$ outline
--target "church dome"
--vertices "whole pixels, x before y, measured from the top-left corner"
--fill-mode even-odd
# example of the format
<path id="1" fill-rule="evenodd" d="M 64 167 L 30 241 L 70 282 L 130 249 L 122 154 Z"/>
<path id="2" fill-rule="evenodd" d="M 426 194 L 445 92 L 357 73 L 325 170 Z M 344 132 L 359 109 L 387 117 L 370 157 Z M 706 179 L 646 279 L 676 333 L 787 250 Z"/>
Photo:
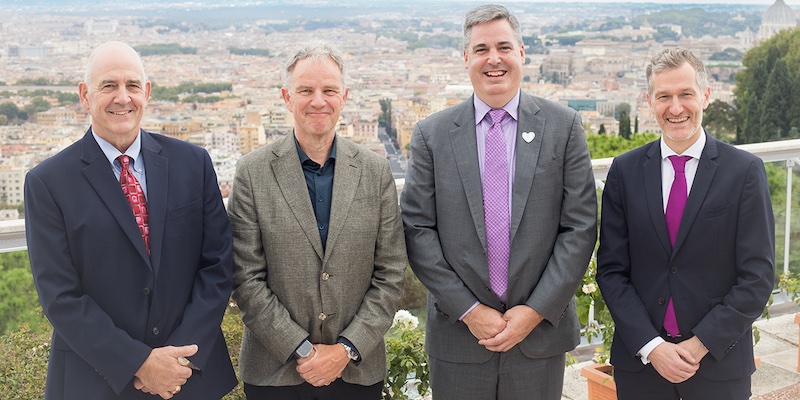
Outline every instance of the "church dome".
<path id="1" fill-rule="evenodd" d="M 761 25 L 758 34 L 758 41 L 766 40 L 780 31 L 786 29 L 791 29 L 797 27 L 797 16 L 795 12 L 792 8 L 785 4 L 784 0 L 776 0 L 774 4 L 768 8 L 763 17 Z"/>
<path id="2" fill-rule="evenodd" d="M 768 8 L 762 20 L 762 24 L 782 25 L 786 26 L 790 25 L 795 26 L 797 18 L 795 12 L 792 8 L 785 4 L 784 0 L 777 0 L 774 4 Z"/>

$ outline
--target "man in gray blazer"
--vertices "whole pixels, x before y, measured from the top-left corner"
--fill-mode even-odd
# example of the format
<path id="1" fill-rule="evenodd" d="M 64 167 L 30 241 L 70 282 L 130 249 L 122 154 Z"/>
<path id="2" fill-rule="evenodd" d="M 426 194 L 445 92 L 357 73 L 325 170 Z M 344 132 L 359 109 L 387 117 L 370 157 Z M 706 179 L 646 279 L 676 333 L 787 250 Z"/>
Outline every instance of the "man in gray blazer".
<path id="1" fill-rule="evenodd" d="M 396 189 L 387 160 L 335 134 L 337 122 L 348 95 L 344 82 L 344 67 L 341 56 L 324 43 L 311 42 L 296 54 L 286 68 L 287 78 L 281 94 L 294 119 L 294 133 L 247 155 L 239 161 L 228 205 L 234 239 L 234 298 L 238 304 L 245 326 L 239 363 L 240 373 L 248 399 L 380 399 L 387 370 L 383 337 L 390 326 L 403 290 L 404 271 L 407 263 Z"/>
<path id="2" fill-rule="evenodd" d="M 429 290 L 426 349 L 430 357 L 432 391 L 436 399 L 561 399 L 565 354 L 579 343 L 579 327 L 572 297 L 585 271 L 596 240 L 596 195 L 588 150 L 579 115 L 575 111 L 546 100 L 526 94 L 520 90 L 524 52 L 518 20 L 502 6 L 480 6 L 467 13 L 464 28 L 464 60 L 476 94 L 459 105 L 426 118 L 415 126 L 411 142 L 411 156 L 401 199 L 401 205 L 410 265 Z"/>

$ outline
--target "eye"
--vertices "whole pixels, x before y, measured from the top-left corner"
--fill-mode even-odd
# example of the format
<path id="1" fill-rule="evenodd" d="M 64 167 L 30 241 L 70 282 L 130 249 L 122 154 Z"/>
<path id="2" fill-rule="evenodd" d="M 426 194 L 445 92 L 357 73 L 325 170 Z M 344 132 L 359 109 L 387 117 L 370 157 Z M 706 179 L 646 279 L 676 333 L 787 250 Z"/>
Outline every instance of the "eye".
<path id="1" fill-rule="evenodd" d="M 484 48 L 480 48 L 473 51 L 477 54 L 482 54 L 486 52 L 488 50 Z"/>

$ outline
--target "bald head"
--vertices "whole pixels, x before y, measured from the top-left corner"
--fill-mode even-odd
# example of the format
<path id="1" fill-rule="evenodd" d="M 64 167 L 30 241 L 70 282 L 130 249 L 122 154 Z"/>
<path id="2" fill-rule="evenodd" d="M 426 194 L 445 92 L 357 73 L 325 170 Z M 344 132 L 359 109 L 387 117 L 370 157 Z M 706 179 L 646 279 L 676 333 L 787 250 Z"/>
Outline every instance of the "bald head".
<path id="1" fill-rule="evenodd" d="M 143 64 L 139 55 L 133 48 L 125 43 L 118 41 L 110 41 L 102 44 L 96 48 L 89 56 L 85 72 L 84 82 L 89 83 L 97 70 L 103 68 L 113 68 L 114 65 L 135 65 L 141 72 L 141 81 L 146 83 L 147 79 Z"/>

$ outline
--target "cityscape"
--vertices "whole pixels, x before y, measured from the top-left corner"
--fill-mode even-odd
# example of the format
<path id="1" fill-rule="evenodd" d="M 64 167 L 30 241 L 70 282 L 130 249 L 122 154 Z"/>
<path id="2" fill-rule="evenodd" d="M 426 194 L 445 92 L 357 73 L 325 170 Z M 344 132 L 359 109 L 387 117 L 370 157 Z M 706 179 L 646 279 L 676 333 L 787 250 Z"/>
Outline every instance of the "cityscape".
<path id="1" fill-rule="evenodd" d="M 82 80 L 86 59 L 93 48 L 108 40 L 124 41 L 139 50 L 154 90 L 142 123 L 144 129 L 191 142 L 207 149 L 214 162 L 223 196 L 229 192 L 238 157 L 291 132 L 293 120 L 280 97 L 284 65 L 299 43 L 312 39 L 326 39 L 346 56 L 350 94 L 336 131 L 389 158 L 396 178 L 402 178 L 413 125 L 426 116 L 461 102 L 473 93 L 463 62 L 461 25 L 464 12 L 481 2 L 375 1 L 267 1 L 245 0 L 144 1 L 122 6 L 111 1 L 0 0 L 0 205 L 8 209 L 22 204 L 24 176 L 32 167 L 82 136 L 90 124 L 88 113 L 78 103 L 77 84 Z M 580 1 L 576 2 L 509 2 L 505 4 L 520 18 L 526 55 L 522 90 L 561 103 L 580 111 L 588 135 L 619 132 L 618 110 L 622 104 L 637 121 L 638 132 L 659 132 L 645 97 L 646 86 L 644 67 L 651 56 L 666 46 L 680 46 L 693 50 L 709 67 L 713 100 L 733 102 L 734 73 L 742 69 L 743 53 L 783 29 L 796 28 L 800 4 L 782 0 L 753 0 L 749 1 L 712 1 L 708 4 Z M 3 210 L 0 219 L 22 218 L 16 210 Z"/>

